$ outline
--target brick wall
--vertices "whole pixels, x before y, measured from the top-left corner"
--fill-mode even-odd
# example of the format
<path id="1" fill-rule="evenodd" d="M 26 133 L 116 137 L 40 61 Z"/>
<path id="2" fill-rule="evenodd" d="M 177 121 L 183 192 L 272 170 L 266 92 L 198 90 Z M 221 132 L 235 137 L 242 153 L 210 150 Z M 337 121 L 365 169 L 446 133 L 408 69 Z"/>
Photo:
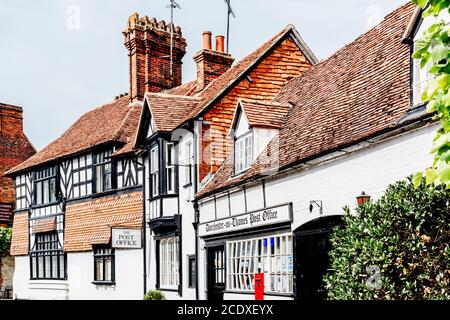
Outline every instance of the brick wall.
<path id="1" fill-rule="evenodd" d="M 200 176 L 200 181 L 204 179 L 210 172 L 216 172 L 229 153 L 232 141 L 226 136 L 231 125 L 232 118 L 239 98 L 243 98 L 264 101 L 272 101 L 283 86 L 291 79 L 310 69 L 311 65 L 310 63 L 296 45 L 292 39 L 288 38 L 277 47 L 249 74 L 251 81 L 247 79 L 242 80 L 223 98 L 209 110 L 204 114 L 204 119 L 209 125 L 209 134 L 204 134 L 203 149 L 201 153 Z M 204 152 L 205 148 L 209 148 L 209 152 Z"/>
<path id="2" fill-rule="evenodd" d="M 12 179 L 4 176 L 4 173 L 13 167 L 19 164 L 35 154 L 35 150 L 23 132 L 23 113 L 22 108 L 0 103 L 0 203 L 9 204 L 14 204 L 15 193 L 14 191 Z"/>
<path id="3" fill-rule="evenodd" d="M 156 19 L 149 19 L 147 16 L 141 17 L 136 13 L 129 17 L 127 29 L 123 32 L 125 37 L 125 44 L 129 53 L 129 70 L 130 98 L 133 100 L 142 100 L 146 92 L 158 92 L 178 86 L 182 84 L 182 59 L 186 52 L 186 40 L 182 37 L 181 28 L 174 27 L 172 62 L 173 60 L 172 75 L 170 64 L 170 49 L 171 37 L 170 33 L 171 27 L 163 21 L 156 21 Z"/>

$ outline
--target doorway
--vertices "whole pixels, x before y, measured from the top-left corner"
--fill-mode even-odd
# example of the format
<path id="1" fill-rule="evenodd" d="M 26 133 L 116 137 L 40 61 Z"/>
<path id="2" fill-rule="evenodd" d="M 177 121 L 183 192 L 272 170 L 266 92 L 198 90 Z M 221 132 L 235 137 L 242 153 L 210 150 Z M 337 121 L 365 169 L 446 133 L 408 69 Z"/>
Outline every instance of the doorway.
<path id="1" fill-rule="evenodd" d="M 208 283 L 208 301 L 222 301 L 225 289 L 225 246 L 220 244 L 219 246 L 209 247 L 207 250 L 207 261 Z"/>
<path id="2" fill-rule="evenodd" d="M 295 264 L 296 270 L 296 299 L 301 300 L 325 300 L 327 295 L 324 282 L 324 277 L 329 271 L 330 263 L 328 253 L 331 248 L 330 238 L 330 234 L 333 228 L 341 224 L 342 220 L 342 216 L 331 216 L 317 219 L 306 224 L 300 228 L 295 233 L 295 248 L 296 260 Z"/>

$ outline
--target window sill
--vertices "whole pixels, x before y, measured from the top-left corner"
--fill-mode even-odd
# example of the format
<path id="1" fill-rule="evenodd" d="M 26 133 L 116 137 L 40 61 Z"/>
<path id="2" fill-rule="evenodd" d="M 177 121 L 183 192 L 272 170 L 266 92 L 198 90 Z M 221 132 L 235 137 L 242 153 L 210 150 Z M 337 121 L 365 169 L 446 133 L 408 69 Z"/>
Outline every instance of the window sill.
<path id="1" fill-rule="evenodd" d="M 98 193 L 93 193 L 91 197 L 93 198 L 93 199 L 102 197 L 114 194 L 117 192 L 114 188 L 113 190 L 109 190 L 104 192 Z"/>
<path id="2" fill-rule="evenodd" d="M 30 209 L 37 209 L 50 206 L 57 205 L 60 203 L 57 201 L 56 202 L 52 202 L 43 204 L 35 204 L 31 206 L 30 205 Z"/>
<path id="3" fill-rule="evenodd" d="M 161 287 L 157 290 L 163 291 L 172 292 L 178 292 L 178 288 L 166 288 Z"/>
<path id="4" fill-rule="evenodd" d="M 116 285 L 115 281 L 93 281 L 92 284 L 99 286 L 99 285 L 102 286 L 114 286 Z"/>
<path id="5" fill-rule="evenodd" d="M 281 293 L 265 292 L 264 295 L 267 296 L 272 296 L 285 297 L 289 297 L 294 298 L 294 294 L 292 293 Z M 234 294 L 250 295 L 254 295 L 255 293 L 252 291 L 245 291 L 231 290 L 227 290 L 223 292 L 225 293 Z"/>

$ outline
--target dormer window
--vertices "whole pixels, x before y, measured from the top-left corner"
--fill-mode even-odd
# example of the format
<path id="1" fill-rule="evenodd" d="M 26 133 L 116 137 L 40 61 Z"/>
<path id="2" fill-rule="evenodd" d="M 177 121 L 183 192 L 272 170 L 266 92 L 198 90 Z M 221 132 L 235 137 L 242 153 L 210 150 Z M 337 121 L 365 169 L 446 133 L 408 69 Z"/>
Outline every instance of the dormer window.
<path id="1" fill-rule="evenodd" d="M 235 142 L 235 173 L 237 174 L 241 173 L 246 170 L 250 167 L 253 161 L 253 135 L 251 131 L 242 136 L 238 137 Z"/>

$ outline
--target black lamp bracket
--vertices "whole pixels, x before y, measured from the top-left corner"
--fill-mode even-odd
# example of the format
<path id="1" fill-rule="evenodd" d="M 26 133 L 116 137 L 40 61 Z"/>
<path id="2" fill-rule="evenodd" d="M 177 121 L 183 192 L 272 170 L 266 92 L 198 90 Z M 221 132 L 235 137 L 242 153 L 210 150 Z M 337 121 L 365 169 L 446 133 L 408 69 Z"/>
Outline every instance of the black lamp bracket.
<path id="1" fill-rule="evenodd" d="M 322 200 L 311 200 L 310 203 L 309 209 L 311 214 L 314 209 L 314 205 L 315 206 L 319 208 L 319 214 L 322 215 L 323 215 L 323 204 Z"/>

